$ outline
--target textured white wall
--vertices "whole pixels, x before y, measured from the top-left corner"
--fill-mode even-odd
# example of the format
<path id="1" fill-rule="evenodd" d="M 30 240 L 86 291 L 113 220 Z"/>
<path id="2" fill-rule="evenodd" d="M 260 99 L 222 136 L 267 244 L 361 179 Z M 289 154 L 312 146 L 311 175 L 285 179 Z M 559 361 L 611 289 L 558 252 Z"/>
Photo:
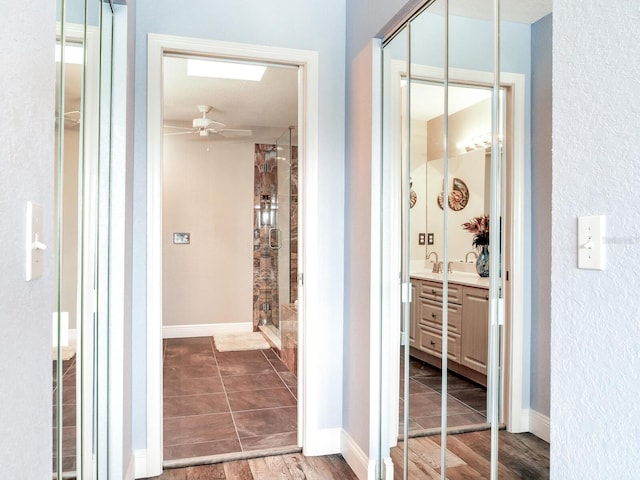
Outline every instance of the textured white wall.
<path id="1" fill-rule="evenodd" d="M 25 283 L 25 222 L 26 202 L 30 200 L 44 205 L 44 242 L 52 246 L 54 155 L 54 126 L 55 70 L 53 51 L 55 39 L 55 2 L 36 0 L 31 2 L 2 2 L 3 27 L 0 31 L 0 66 L 0 130 L 2 134 L 0 145 L 0 275 L 0 375 L 2 382 L 0 397 L 0 477 L 8 479 L 40 480 L 51 477 L 52 427 L 51 395 L 52 391 L 51 325 L 53 271 L 53 247 L 46 252 L 43 278 Z M 34 112 L 37 112 L 37 131 L 34 135 Z"/>
<path id="2" fill-rule="evenodd" d="M 640 312 L 637 305 L 640 288 L 640 190 L 638 135 L 640 123 L 640 45 L 638 34 L 640 3 L 628 1 L 555 0 L 553 17 L 553 139 L 551 337 L 551 477 L 558 479 L 636 479 L 640 470 L 640 405 L 638 401 L 640 370 Z M 603 214 L 607 216 L 606 250 L 607 266 L 605 271 L 577 270 L 576 219 L 578 215 Z"/>

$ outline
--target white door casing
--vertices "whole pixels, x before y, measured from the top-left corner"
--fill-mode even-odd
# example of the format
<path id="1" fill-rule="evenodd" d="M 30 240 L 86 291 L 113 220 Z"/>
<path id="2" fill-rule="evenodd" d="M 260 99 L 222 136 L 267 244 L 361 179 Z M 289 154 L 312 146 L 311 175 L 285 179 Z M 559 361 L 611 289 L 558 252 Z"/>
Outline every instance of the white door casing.
<path id="1" fill-rule="evenodd" d="M 149 34 L 148 42 L 147 111 L 147 371 L 147 440 L 146 451 L 137 451 L 136 478 L 159 475 L 162 470 L 162 323 L 162 98 L 162 57 L 166 51 L 226 58 L 246 61 L 275 63 L 298 66 L 300 70 L 298 96 L 299 150 L 300 154 L 299 173 L 300 194 L 299 203 L 299 278 L 305 278 L 305 285 L 299 285 L 298 318 L 299 325 L 298 392 L 298 444 L 313 452 L 317 442 L 319 398 L 314 393 L 314 381 L 322 367 L 320 354 L 314 351 L 314 342 L 310 341 L 321 322 L 313 320 L 321 298 L 317 283 L 307 280 L 317 278 L 319 253 L 318 226 L 318 53 L 314 51 L 283 48 L 155 34 Z"/>

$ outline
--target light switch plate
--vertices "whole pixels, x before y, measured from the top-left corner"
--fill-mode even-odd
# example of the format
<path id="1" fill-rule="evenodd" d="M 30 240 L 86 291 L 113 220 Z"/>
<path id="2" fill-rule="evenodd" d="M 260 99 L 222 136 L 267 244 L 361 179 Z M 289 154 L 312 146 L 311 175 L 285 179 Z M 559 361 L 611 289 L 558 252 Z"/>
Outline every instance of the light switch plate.
<path id="1" fill-rule="evenodd" d="M 43 207 L 41 205 L 27 201 L 26 224 L 26 281 L 30 281 L 41 277 L 43 270 L 44 251 L 47 249 L 43 242 Z"/>
<path id="2" fill-rule="evenodd" d="M 595 216 L 586 216 L 578 217 L 578 268 L 583 269 L 604 270 L 606 263 L 606 255 L 604 243 L 605 227 L 605 215 L 597 215 Z"/>

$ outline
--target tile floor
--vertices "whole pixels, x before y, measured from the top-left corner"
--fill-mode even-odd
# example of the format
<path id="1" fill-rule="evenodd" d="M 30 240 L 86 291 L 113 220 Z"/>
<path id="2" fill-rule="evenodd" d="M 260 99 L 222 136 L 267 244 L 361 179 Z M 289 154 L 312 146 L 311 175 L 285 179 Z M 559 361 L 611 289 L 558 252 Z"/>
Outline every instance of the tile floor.
<path id="1" fill-rule="evenodd" d="M 441 424 L 441 370 L 412 357 L 409 366 L 409 435 L 424 433 L 430 429 L 439 428 Z M 486 423 L 486 388 L 450 372 L 448 379 L 448 399 L 447 404 L 448 412 L 448 427 L 464 427 Z M 401 370 L 400 411 L 399 433 L 403 432 L 404 390 L 403 374 Z"/>
<path id="2" fill-rule="evenodd" d="M 218 352 L 211 337 L 164 339 L 164 421 L 163 436 L 165 461 L 285 447 L 297 447 L 297 379 L 272 350 L 257 350 L 233 352 Z"/>

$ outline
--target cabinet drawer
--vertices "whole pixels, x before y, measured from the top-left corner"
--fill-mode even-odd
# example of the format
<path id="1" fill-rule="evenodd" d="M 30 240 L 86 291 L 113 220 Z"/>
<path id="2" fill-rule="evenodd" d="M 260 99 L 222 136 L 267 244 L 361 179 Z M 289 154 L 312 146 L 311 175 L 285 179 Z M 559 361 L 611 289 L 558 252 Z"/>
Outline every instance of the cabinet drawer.
<path id="1" fill-rule="evenodd" d="M 440 331 L 427 328 L 420 328 L 419 341 L 419 348 L 424 351 L 436 357 L 441 358 L 442 356 L 442 336 Z M 460 354 L 460 335 L 450 333 L 448 336 L 448 359 L 452 361 L 459 362 Z"/>
<path id="2" fill-rule="evenodd" d="M 420 324 L 441 329 L 443 312 L 441 303 L 436 301 L 420 299 L 420 310 L 418 319 Z M 448 328 L 450 333 L 461 333 L 462 307 L 459 305 L 449 303 L 448 308 Z"/>
<path id="3" fill-rule="evenodd" d="M 442 282 L 436 282 L 424 280 L 420 282 L 418 293 L 419 297 L 441 301 L 443 298 L 443 289 Z M 449 283 L 448 290 L 448 301 L 451 303 L 455 303 L 460 304 L 462 300 L 462 286 L 455 284 Z"/>

